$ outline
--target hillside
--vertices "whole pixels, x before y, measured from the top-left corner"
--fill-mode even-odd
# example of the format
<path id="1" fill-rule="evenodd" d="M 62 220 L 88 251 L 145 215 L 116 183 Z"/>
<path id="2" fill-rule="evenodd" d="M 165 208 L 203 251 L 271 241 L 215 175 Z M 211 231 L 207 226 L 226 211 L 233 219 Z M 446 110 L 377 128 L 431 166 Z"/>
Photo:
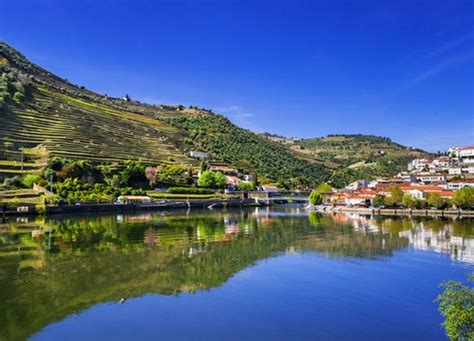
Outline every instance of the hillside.
<path id="1" fill-rule="evenodd" d="M 290 138 L 269 134 L 261 134 L 268 140 L 286 146 L 296 155 L 305 155 L 308 160 L 312 159 L 334 170 L 329 180 L 334 186 L 341 187 L 359 178 L 373 178 L 379 176 L 390 176 L 405 170 L 408 162 L 415 158 L 429 157 L 430 154 L 422 150 L 401 145 L 385 137 L 358 134 L 344 135 L 329 135 L 324 137 L 304 139 Z"/>
<path id="2" fill-rule="evenodd" d="M 95 93 L 59 77 L 30 62 L 21 54 L 5 43 L 0 42 L 0 178 L 40 172 L 47 160 L 55 156 L 100 163 L 112 164 L 129 160 L 136 160 L 148 165 L 167 164 L 178 164 L 198 167 L 198 161 L 187 156 L 191 150 L 202 150 L 211 153 L 212 162 L 228 164 L 247 172 L 253 172 L 266 181 L 301 187 L 313 186 L 331 176 L 326 167 L 305 160 L 287 148 L 234 125 L 227 119 L 208 110 L 191 107 L 160 105 L 149 105 L 128 99 L 113 98 Z"/>

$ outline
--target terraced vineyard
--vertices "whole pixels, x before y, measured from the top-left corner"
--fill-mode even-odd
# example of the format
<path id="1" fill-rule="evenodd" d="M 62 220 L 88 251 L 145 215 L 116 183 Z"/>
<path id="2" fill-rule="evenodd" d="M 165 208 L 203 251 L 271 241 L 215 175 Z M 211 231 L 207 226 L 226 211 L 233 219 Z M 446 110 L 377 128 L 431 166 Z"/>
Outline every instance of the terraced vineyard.
<path id="1" fill-rule="evenodd" d="M 22 105 L 15 106 L 0 117 L 0 124 L 2 128 L 2 139 L 13 143 L 19 146 L 30 146 L 43 145 L 51 156 L 57 156 L 103 162 L 108 162 L 128 160 L 140 160 L 146 163 L 193 163 L 178 148 L 185 136 L 177 129 L 160 121 L 146 116 L 119 110 L 99 104 L 86 102 L 64 94 L 59 94 L 42 87 L 38 87 L 33 90 L 29 101 Z"/>
<path id="2" fill-rule="evenodd" d="M 35 205 L 43 203 L 43 196 L 31 189 L 23 189 L 17 190 L 3 191 L 2 192 L 0 188 L 0 204 L 13 204 L 22 206 L 23 205 Z"/>

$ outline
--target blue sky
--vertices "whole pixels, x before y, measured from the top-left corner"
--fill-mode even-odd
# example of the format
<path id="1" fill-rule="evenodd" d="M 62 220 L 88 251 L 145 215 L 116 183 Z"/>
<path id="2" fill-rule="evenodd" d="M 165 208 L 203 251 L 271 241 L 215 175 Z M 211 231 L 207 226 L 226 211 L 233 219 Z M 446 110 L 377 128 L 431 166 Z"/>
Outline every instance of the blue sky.
<path id="1" fill-rule="evenodd" d="M 403 0 L 391 1 L 376 0 L 250 1 L 215 0 L 211 1 L 136 1 L 0 0 L 0 38 L 18 49 L 34 62 L 77 84 L 85 86 L 97 92 L 117 96 L 127 93 L 133 98 L 153 103 L 194 104 L 226 115 L 234 122 L 249 129 L 300 137 L 311 137 L 334 133 L 363 133 L 387 136 L 398 142 L 434 151 L 446 149 L 453 145 L 474 144 L 474 1 Z"/>

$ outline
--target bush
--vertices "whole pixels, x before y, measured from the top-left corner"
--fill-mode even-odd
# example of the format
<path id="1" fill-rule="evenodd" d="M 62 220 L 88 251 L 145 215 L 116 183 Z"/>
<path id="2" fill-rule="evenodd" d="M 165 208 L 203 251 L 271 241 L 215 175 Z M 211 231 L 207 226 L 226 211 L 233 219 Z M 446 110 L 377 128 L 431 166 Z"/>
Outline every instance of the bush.
<path id="1" fill-rule="evenodd" d="M 381 195 L 376 195 L 373 200 L 372 203 L 373 206 L 375 207 L 379 207 L 383 205 L 384 203 L 384 197 Z"/>
<path id="2" fill-rule="evenodd" d="M 398 187 L 393 187 L 389 188 L 389 195 L 384 198 L 384 204 L 388 206 L 396 206 L 402 204 L 402 202 L 404 195 L 403 191 Z"/>
<path id="3" fill-rule="evenodd" d="M 167 191 L 168 193 L 177 194 L 213 194 L 214 192 L 210 189 L 204 188 L 184 187 L 169 187 Z"/>
<path id="4" fill-rule="evenodd" d="M 209 171 L 205 171 L 201 173 L 201 175 L 198 180 L 198 186 L 202 187 L 211 188 L 223 188 L 226 184 L 226 179 L 225 175 L 220 172 Z"/>
<path id="5" fill-rule="evenodd" d="M 472 187 L 465 187 L 454 193 L 452 201 L 454 205 L 455 205 L 459 208 L 468 209 L 468 208 L 472 208 L 474 205 L 474 188 Z"/>
<path id="6" fill-rule="evenodd" d="M 446 281 L 440 285 L 445 289 L 443 293 L 438 296 L 436 300 L 439 304 L 439 310 L 441 314 L 445 319 L 443 323 L 447 336 L 452 340 L 474 340 L 474 288 L 471 288 L 457 281 Z M 472 273 L 469 279 L 472 282 Z"/>
<path id="7" fill-rule="evenodd" d="M 16 176 L 15 176 L 11 178 L 6 178 L 4 181 L 4 186 L 7 187 L 13 187 L 18 188 L 22 187 L 22 183 L 18 177 Z"/>
<path id="8" fill-rule="evenodd" d="M 20 103 L 24 101 L 25 97 L 25 95 L 21 92 L 18 91 L 14 93 L 13 100 L 18 103 Z"/>
<path id="9" fill-rule="evenodd" d="M 332 187 L 326 183 L 322 183 L 314 190 L 310 193 L 309 200 L 310 204 L 315 205 L 320 205 L 322 202 L 322 193 L 328 193 L 332 192 Z"/>
<path id="10" fill-rule="evenodd" d="M 22 183 L 25 187 L 30 188 L 32 188 L 34 184 L 39 182 L 41 179 L 42 178 L 38 175 L 28 174 L 23 178 Z"/>
<path id="11" fill-rule="evenodd" d="M 254 187 L 255 187 L 253 182 L 243 182 L 245 181 L 241 182 L 237 185 L 238 190 L 243 191 L 250 191 L 254 189 Z"/>
<path id="12" fill-rule="evenodd" d="M 437 193 L 430 193 L 427 198 L 427 202 L 429 206 L 429 207 L 433 207 L 439 209 L 444 208 L 447 206 L 447 202 Z"/>

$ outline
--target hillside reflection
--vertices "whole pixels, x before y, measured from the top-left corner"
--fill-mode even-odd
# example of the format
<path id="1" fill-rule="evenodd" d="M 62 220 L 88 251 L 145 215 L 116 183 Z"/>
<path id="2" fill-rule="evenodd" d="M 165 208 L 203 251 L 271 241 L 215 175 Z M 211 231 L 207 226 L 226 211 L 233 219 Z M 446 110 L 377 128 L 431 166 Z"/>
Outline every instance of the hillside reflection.
<path id="1" fill-rule="evenodd" d="M 260 260 L 282 253 L 315 252 L 323 253 L 330 257 L 356 257 L 373 258 L 388 257 L 396 250 L 409 246 L 449 253 L 455 259 L 474 263 L 473 220 L 375 219 L 361 216 L 308 214 L 302 210 L 276 211 L 258 208 L 253 210 L 184 212 L 170 214 L 146 213 L 131 215 L 92 215 L 39 218 L 16 218 L 2 221 L 0 227 L 0 339 L 24 339 L 50 323 L 101 302 L 117 301 L 150 293 L 169 295 L 207 289 L 220 286 L 236 273 Z"/>

